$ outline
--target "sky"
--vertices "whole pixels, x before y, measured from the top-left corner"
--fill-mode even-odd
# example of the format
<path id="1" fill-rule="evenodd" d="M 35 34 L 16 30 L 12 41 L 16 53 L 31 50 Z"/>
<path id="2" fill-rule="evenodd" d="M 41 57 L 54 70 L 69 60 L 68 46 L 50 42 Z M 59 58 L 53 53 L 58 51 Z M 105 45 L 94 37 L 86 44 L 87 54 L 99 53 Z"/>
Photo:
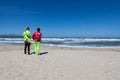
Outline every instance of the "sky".
<path id="1" fill-rule="evenodd" d="M 26 27 L 28 26 L 30 27 L 31 33 L 35 32 L 37 27 L 40 27 L 43 35 L 43 37 L 120 37 L 120 0 L 0 0 L 0 34 L 18 34 L 22 35 Z"/>

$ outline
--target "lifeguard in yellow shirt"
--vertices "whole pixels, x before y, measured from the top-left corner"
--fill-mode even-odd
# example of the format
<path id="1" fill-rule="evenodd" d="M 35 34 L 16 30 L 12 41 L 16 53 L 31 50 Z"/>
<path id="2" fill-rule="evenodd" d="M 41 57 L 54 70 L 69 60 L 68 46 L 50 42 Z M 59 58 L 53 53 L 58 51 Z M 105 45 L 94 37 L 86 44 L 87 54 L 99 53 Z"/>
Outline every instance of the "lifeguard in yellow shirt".
<path id="1" fill-rule="evenodd" d="M 30 55 L 30 50 L 31 38 L 30 28 L 28 27 L 27 27 L 23 34 L 24 36 L 24 46 L 25 44 L 24 49 L 24 54 L 26 54 L 26 49 L 28 49 L 28 55 Z"/>

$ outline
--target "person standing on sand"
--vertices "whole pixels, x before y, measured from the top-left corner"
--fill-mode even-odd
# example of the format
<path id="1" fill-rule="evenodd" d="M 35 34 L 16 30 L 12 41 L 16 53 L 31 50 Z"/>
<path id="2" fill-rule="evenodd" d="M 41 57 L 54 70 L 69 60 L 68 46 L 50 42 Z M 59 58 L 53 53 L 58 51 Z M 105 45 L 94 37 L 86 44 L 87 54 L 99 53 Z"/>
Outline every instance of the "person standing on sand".
<path id="1" fill-rule="evenodd" d="M 31 38 L 30 28 L 28 27 L 27 27 L 23 34 L 24 36 L 24 46 L 25 44 L 24 49 L 24 54 L 26 54 L 26 49 L 28 49 L 28 55 L 30 55 L 30 50 Z"/>
<path id="2" fill-rule="evenodd" d="M 32 35 L 32 37 L 34 41 L 35 54 L 39 55 L 40 53 L 40 47 L 41 43 L 42 33 L 40 32 L 40 28 L 37 28 L 37 31 L 33 33 L 35 34 Z"/>

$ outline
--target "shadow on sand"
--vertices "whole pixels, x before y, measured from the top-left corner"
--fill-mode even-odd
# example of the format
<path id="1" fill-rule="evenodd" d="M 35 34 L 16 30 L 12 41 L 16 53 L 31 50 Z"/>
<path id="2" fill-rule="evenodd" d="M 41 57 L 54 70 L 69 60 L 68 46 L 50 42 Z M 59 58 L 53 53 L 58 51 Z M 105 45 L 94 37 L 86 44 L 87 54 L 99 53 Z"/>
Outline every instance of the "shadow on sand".
<path id="1" fill-rule="evenodd" d="M 49 52 L 42 52 L 37 55 L 40 55 L 47 54 Z M 35 54 L 35 52 L 30 53 L 33 54 Z"/>

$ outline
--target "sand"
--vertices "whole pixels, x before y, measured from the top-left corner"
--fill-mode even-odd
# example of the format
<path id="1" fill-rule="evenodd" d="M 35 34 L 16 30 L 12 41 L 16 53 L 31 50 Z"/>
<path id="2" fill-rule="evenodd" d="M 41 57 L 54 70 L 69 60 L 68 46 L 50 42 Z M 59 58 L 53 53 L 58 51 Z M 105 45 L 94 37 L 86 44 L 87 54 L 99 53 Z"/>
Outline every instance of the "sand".
<path id="1" fill-rule="evenodd" d="M 47 54 L 37 55 L 33 54 L 29 55 L 23 53 L 23 48 L 24 46 L 20 45 L 22 46 L 0 46 L 0 80 L 120 80 L 120 48 L 64 48 L 52 47 L 42 46 L 41 51 L 41 53 L 46 53 L 47 51 Z M 32 45 L 31 48 L 31 52 L 35 51 L 34 50 Z"/>

